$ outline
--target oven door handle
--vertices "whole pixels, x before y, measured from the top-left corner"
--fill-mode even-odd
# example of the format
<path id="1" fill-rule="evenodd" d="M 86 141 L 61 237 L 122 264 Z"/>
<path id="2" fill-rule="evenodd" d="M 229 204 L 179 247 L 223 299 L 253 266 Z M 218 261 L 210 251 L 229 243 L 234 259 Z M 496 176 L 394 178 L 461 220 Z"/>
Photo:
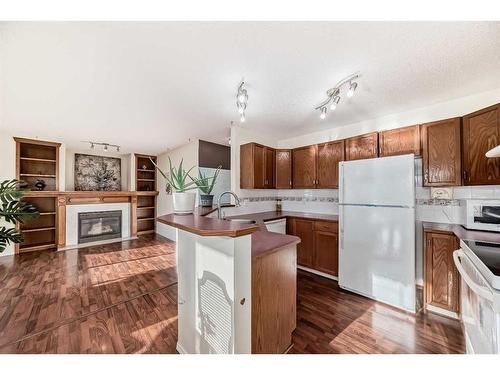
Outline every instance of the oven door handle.
<path id="1" fill-rule="evenodd" d="M 466 256 L 463 250 L 459 249 L 453 252 L 453 257 L 455 265 L 459 273 L 466 283 L 474 293 L 487 300 L 493 302 L 494 297 L 492 292 L 487 288 L 478 284 L 472 280 L 463 267 L 460 259 Z"/>

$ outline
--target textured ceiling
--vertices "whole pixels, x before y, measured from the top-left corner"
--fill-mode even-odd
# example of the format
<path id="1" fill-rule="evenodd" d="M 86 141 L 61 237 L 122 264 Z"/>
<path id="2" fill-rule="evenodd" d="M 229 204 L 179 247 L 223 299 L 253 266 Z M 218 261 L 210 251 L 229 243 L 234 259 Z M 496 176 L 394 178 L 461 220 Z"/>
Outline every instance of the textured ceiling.
<path id="1" fill-rule="evenodd" d="M 236 87 L 243 76 L 248 83 L 249 101 L 245 126 L 286 138 L 330 127 L 344 125 L 500 87 L 500 22 L 441 23 L 419 22 L 267 22 L 225 23 L 195 22 L 7 23 L 0 23 L 0 113 L 1 127 L 11 133 L 60 140 L 75 148 L 82 146 L 81 141 L 89 139 L 122 145 L 122 151 L 158 153 L 186 142 L 189 137 L 222 142 L 229 134 L 229 123 L 238 120 L 235 99 Z M 356 71 L 362 72 L 355 97 L 340 104 L 336 112 L 321 122 L 313 108 L 324 99 L 324 92 L 341 78 Z"/>

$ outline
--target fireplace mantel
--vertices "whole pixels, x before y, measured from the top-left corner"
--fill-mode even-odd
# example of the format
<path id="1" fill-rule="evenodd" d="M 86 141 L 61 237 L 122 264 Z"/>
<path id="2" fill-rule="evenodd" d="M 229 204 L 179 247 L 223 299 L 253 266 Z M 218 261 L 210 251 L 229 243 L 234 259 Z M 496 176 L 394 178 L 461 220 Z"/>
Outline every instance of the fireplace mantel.
<path id="1" fill-rule="evenodd" d="M 158 195 L 158 191 L 30 191 L 24 195 L 29 198 L 44 197 L 55 198 L 57 203 L 56 215 L 57 215 L 56 241 L 58 250 L 66 247 L 66 205 L 72 205 L 95 204 L 120 203 L 130 203 L 130 236 L 133 238 L 137 237 L 137 198 L 140 196 L 154 196 Z"/>

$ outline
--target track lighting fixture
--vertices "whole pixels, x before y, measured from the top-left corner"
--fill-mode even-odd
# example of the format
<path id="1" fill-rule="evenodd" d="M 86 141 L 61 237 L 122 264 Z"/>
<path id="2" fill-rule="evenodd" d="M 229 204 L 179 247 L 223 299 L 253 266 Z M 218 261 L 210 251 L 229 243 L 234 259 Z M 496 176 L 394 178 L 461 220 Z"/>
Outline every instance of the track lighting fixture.
<path id="1" fill-rule="evenodd" d="M 321 110 L 320 119 L 322 119 L 322 120 L 326 118 L 327 108 L 325 107 L 324 106 Z"/>
<path id="2" fill-rule="evenodd" d="M 334 87 L 326 91 L 327 98 L 320 104 L 314 109 L 320 110 L 320 119 L 325 119 L 327 112 L 327 106 L 329 106 L 330 110 L 333 111 L 337 108 L 341 98 L 341 90 L 345 85 L 349 84 L 346 94 L 347 97 L 350 98 L 354 95 L 355 89 L 356 91 L 358 84 L 354 81 L 360 77 L 360 73 L 355 73 L 339 81 Z"/>
<path id="3" fill-rule="evenodd" d="M 238 89 L 236 97 L 236 101 L 238 112 L 240 115 L 240 122 L 245 122 L 245 111 L 247 107 L 248 98 L 248 94 L 246 89 L 244 87 L 245 83 L 243 80 L 238 87 Z"/>
<path id="4" fill-rule="evenodd" d="M 120 146 L 107 143 L 102 143 L 91 141 L 83 141 L 90 144 L 90 149 L 94 150 L 96 145 L 98 146 L 102 146 L 103 147 L 103 151 L 107 152 L 109 149 L 109 147 L 112 147 L 116 149 L 116 152 L 120 152 Z"/>
<path id="5" fill-rule="evenodd" d="M 350 85 L 349 89 L 346 95 L 347 95 L 348 98 L 351 98 L 354 94 L 355 91 L 357 87 L 357 83 L 355 82 L 351 82 Z"/>

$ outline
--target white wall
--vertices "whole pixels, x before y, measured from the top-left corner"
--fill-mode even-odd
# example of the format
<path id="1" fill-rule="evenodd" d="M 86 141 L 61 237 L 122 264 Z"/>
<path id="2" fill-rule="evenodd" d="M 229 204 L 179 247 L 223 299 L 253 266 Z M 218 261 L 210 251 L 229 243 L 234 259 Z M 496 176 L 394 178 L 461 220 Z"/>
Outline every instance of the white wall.
<path id="1" fill-rule="evenodd" d="M 169 151 L 158 156 L 158 165 L 164 172 L 168 172 L 169 164 L 168 158 L 170 157 L 173 166 L 177 167 L 182 158 L 184 170 L 194 167 L 191 173 L 193 176 L 197 176 L 198 172 L 198 158 L 199 140 L 195 139 L 184 145 Z M 158 173 L 158 185 L 159 194 L 157 200 L 157 216 L 173 213 L 173 208 L 172 195 L 166 195 L 166 183 L 162 175 Z M 175 240 L 175 230 L 171 227 L 157 222 L 157 233 L 173 240 Z M 198 205 L 198 198 L 195 203 Z"/>
<path id="2" fill-rule="evenodd" d="M 107 152 L 87 149 L 82 150 L 66 149 L 66 155 L 62 158 L 65 162 L 65 176 L 61 179 L 66 182 L 63 190 L 70 191 L 74 191 L 74 183 L 75 161 L 75 153 L 108 157 L 121 158 L 121 190 L 126 191 L 130 190 L 130 154 L 126 154 L 122 155 L 111 152 Z"/>

